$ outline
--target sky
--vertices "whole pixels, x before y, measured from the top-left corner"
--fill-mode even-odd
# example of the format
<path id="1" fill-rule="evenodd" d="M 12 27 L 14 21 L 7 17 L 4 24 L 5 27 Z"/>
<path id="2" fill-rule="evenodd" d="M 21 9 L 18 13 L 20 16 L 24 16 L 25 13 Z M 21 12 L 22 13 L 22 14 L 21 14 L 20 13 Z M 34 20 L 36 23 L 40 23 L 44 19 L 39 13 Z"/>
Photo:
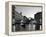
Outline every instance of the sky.
<path id="1" fill-rule="evenodd" d="M 14 6 L 17 8 L 15 9 L 18 13 L 22 12 L 22 15 L 28 17 L 26 18 L 32 17 L 30 18 L 34 18 L 34 14 L 35 14 L 42 11 L 42 7 L 38 7 L 32 6 L 34 7 L 30 6 L 30 7 L 25 6 L 27 7 L 21 6 Z"/>

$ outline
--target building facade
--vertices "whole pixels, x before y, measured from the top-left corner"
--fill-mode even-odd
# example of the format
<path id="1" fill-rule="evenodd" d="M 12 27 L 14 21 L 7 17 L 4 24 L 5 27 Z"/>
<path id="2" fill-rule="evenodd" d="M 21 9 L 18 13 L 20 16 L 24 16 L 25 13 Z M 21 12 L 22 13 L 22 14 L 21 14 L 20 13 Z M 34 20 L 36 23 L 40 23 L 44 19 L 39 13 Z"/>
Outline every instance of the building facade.
<path id="1" fill-rule="evenodd" d="M 22 13 L 21 11 L 20 13 L 15 10 L 16 9 L 15 5 L 12 5 L 12 31 L 16 31 L 14 30 L 19 31 L 20 31 L 20 23 L 23 18 Z"/>
<path id="2" fill-rule="evenodd" d="M 36 26 L 36 30 L 40 30 L 40 25 L 41 27 L 41 31 L 42 29 L 42 12 L 37 12 L 39 13 L 36 13 L 34 17 L 37 22 Z"/>

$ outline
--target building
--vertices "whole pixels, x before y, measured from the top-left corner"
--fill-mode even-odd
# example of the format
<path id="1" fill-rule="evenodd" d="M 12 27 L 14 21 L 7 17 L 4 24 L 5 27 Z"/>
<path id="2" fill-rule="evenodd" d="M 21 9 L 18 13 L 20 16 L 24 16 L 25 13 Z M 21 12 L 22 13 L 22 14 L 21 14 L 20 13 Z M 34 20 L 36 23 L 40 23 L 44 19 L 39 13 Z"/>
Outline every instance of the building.
<path id="1" fill-rule="evenodd" d="M 23 20 L 22 12 L 18 13 L 15 9 L 16 9 L 15 5 L 12 5 L 12 31 L 16 31 L 14 30 L 19 31 L 20 31 L 20 25 L 22 18 Z"/>
<path id="2" fill-rule="evenodd" d="M 15 21 L 16 23 L 23 19 L 22 12 L 18 13 L 15 9 L 16 9 L 15 5 L 12 5 L 12 18 L 16 20 Z"/>
<path id="3" fill-rule="evenodd" d="M 36 30 L 40 30 L 40 26 L 42 31 L 42 12 L 37 12 L 39 13 L 36 13 L 34 17 L 37 22 L 36 26 Z"/>
<path id="4" fill-rule="evenodd" d="M 30 19 L 28 24 L 26 24 L 26 30 L 29 31 L 35 31 L 36 21 L 32 18 Z"/>

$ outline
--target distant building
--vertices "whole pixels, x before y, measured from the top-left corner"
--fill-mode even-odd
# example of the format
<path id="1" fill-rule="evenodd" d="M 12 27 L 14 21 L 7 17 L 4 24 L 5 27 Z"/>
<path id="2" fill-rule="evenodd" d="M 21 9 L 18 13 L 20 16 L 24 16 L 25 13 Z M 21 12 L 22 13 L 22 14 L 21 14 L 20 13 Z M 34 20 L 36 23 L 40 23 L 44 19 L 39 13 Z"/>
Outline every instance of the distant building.
<path id="1" fill-rule="evenodd" d="M 33 32 L 35 29 L 36 25 L 37 21 L 36 23 L 35 19 L 31 19 L 29 25 L 30 23 L 31 28 L 30 28 Z"/>
<path id="2" fill-rule="evenodd" d="M 40 25 L 42 29 L 42 12 L 37 12 L 39 13 L 36 13 L 34 17 L 37 22 L 36 26 L 36 30 L 40 30 Z"/>
<path id="3" fill-rule="evenodd" d="M 23 18 L 21 22 L 22 24 L 22 26 L 25 30 L 26 26 L 28 19 L 26 16 L 23 16 Z"/>
<path id="4" fill-rule="evenodd" d="M 36 22 L 32 17 L 29 21 L 29 24 L 26 24 L 26 30 L 29 31 L 34 31 L 35 30 Z"/>

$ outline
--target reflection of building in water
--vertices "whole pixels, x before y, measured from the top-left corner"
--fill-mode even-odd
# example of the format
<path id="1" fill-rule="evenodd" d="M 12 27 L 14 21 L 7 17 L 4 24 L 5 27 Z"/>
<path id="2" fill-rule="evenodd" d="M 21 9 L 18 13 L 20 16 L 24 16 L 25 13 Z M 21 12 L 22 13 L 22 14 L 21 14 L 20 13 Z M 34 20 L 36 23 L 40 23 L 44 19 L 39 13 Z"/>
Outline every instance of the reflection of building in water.
<path id="1" fill-rule="evenodd" d="M 40 30 L 40 25 L 42 30 L 42 12 L 39 12 L 35 14 L 35 19 L 37 22 L 36 26 L 36 30 Z"/>

